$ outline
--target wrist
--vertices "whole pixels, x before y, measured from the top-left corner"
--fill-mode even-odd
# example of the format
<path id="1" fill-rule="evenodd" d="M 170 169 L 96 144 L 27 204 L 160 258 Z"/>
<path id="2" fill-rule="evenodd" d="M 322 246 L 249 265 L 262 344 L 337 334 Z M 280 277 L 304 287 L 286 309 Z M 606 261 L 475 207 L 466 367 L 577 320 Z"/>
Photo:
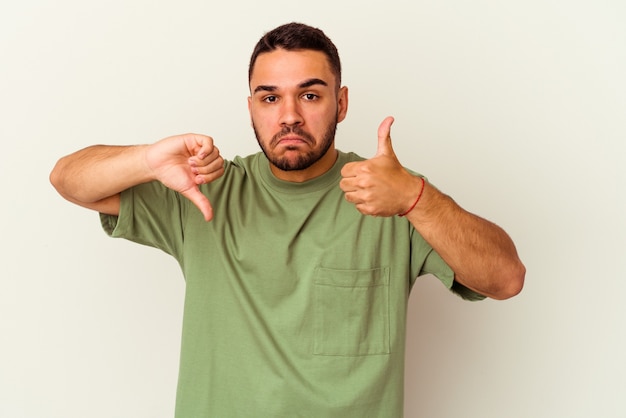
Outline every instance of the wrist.
<path id="1" fill-rule="evenodd" d="M 415 197 L 411 200 L 411 204 L 402 212 L 397 215 L 403 217 L 413 211 L 420 201 L 426 186 L 426 181 L 424 177 L 420 177 L 418 181 L 417 191 L 417 195 L 413 194 Z"/>
<path id="2" fill-rule="evenodd" d="M 136 145 L 135 148 L 136 154 L 138 161 L 142 163 L 138 165 L 139 174 L 142 178 L 142 182 L 147 182 L 157 180 L 159 180 L 158 167 L 159 169 L 159 160 L 163 151 L 158 149 L 157 143 Z"/>

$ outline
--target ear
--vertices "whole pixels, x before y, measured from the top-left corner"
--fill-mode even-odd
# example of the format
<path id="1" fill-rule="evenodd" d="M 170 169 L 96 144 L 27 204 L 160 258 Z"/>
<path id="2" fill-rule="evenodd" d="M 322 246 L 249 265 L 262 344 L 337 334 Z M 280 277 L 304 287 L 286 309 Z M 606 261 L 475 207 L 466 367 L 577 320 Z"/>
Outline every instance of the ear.
<path id="1" fill-rule="evenodd" d="M 347 114 L 348 106 L 348 87 L 344 86 L 339 89 L 337 100 L 338 101 L 337 122 L 342 122 L 345 118 Z"/>
<path id="2" fill-rule="evenodd" d="M 250 95 L 247 99 L 248 111 L 249 111 L 250 123 L 253 128 L 254 128 L 254 126 L 252 114 L 252 98 Z"/>

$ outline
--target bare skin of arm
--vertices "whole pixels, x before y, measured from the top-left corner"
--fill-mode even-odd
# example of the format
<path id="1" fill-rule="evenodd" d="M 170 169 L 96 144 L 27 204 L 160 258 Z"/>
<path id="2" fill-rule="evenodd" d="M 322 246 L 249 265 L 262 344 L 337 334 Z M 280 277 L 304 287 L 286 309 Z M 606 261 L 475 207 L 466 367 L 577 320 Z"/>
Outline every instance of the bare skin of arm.
<path id="1" fill-rule="evenodd" d="M 69 201 L 84 207 L 112 215 L 119 215 L 121 192 L 135 185 L 157 180 L 191 200 L 201 211 L 207 221 L 212 219 L 213 213 L 209 200 L 200 191 L 197 185 L 210 182 L 220 177 L 224 171 L 222 158 L 211 137 L 194 134 L 186 134 L 169 137 L 150 145 L 118 146 L 96 145 L 85 148 L 62 158 L 57 162 L 50 175 L 50 180 L 60 195 Z"/>
<path id="2" fill-rule="evenodd" d="M 494 299 L 507 299 L 519 293 L 524 285 L 525 268 L 518 256 L 514 243 L 502 228 L 461 208 L 454 200 L 426 182 L 406 171 L 401 165 L 392 148 L 390 134 L 393 118 L 387 118 L 380 126 L 378 134 L 378 151 L 373 159 L 346 164 L 342 171 L 343 178 L 340 185 L 348 201 L 352 202 L 361 213 L 374 216 L 394 216 L 408 211 L 421 193 L 418 204 L 405 216 L 440 256 L 445 260 L 455 273 L 455 280 L 474 291 Z"/>

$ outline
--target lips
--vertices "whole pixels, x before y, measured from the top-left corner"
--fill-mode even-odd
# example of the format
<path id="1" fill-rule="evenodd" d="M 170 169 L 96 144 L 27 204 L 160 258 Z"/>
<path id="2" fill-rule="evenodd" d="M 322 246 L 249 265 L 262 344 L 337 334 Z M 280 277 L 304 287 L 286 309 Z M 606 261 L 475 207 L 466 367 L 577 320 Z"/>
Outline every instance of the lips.
<path id="1" fill-rule="evenodd" d="M 315 142 L 310 134 L 297 127 L 296 126 L 295 128 L 288 128 L 284 129 L 273 137 L 271 142 L 273 146 L 282 145 L 291 146 L 295 146 L 303 144 L 311 144 L 311 145 Z"/>
<path id="2" fill-rule="evenodd" d="M 303 137 L 288 135 L 290 136 L 283 137 L 278 140 L 278 144 L 281 145 L 296 145 L 308 143 L 307 142 Z"/>

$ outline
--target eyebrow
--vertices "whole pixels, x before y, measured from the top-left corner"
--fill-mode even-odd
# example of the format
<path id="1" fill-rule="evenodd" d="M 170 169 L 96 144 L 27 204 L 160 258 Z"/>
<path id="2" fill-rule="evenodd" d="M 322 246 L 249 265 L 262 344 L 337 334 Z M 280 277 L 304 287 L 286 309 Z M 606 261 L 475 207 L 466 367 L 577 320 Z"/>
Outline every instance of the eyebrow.
<path id="1" fill-rule="evenodd" d="M 312 78 L 305 81 L 299 84 L 297 88 L 307 88 L 316 85 L 328 86 L 328 83 L 321 79 L 316 78 Z M 254 90 L 254 94 L 261 91 L 270 92 L 275 92 L 278 88 L 277 86 L 267 85 L 259 85 Z"/>

